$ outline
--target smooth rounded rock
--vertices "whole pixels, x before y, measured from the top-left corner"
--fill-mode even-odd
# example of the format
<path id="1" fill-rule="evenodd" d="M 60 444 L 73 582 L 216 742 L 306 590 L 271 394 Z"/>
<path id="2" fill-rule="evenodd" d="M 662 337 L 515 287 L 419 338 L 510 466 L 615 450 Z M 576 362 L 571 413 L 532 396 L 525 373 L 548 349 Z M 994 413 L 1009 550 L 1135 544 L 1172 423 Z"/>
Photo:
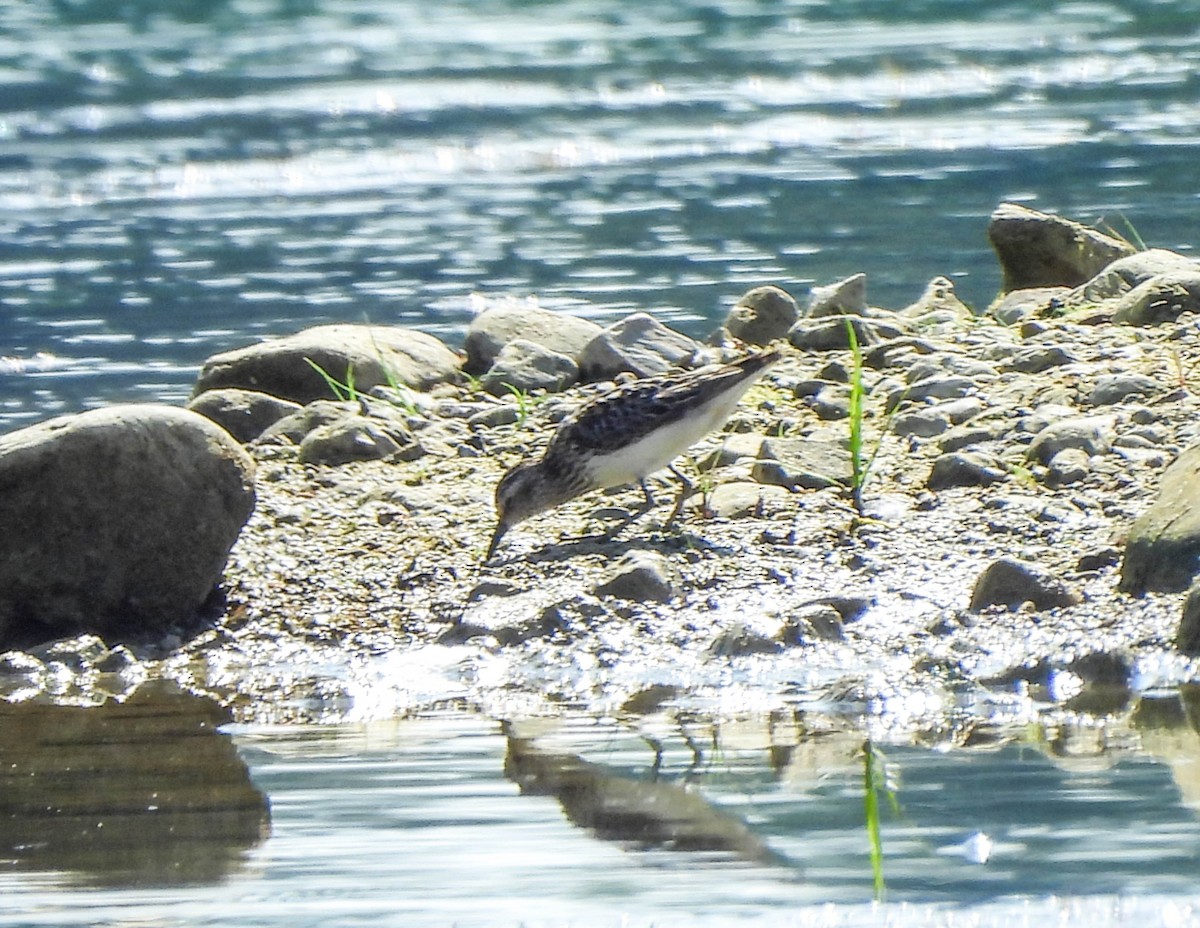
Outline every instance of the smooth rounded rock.
<path id="1" fill-rule="evenodd" d="M 193 391 L 194 398 L 211 389 L 230 387 L 253 390 L 303 405 L 315 400 L 335 398 L 335 391 L 350 388 L 363 394 L 378 386 L 395 382 L 419 390 L 457 377 L 459 370 L 459 356 L 434 336 L 406 327 L 336 324 L 315 327 L 287 336 L 216 355 L 206 360 Z M 343 385 L 335 389 L 329 378 Z"/>
<path id="2" fill-rule="evenodd" d="M 41 626 L 49 638 L 78 630 L 143 632 L 162 629 L 192 616 L 219 582 L 230 550 L 254 507 L 254 463 L 228 432 L 200 414 L 169 406 L 130 404 L 58 418 L 0 437 L 0 613 L 0 639 L 15 625 L 24 633 Z"/>
<path id="3" fill-rule="evenodd" d="M 187 408 L 205 416 L 224 428 L 240 442 L 244 444 L 254 440 L 277 421 L 301 408 L 299 404 L 278 398 L 262 392 L 235 388 L 224 388 L 205 391 L 187 403 Z"/>
<path id="4" fill-rule="evenodd" d="M 572 357 L 552 350 L 542 345 L 523 339 L 515 339 L 505 345 L 481 379 L 481 386 L 488 392 L 497 396 L 503 396 L 512 392 L 527 393 L 537 390 L 558 393 L 578 381 L 579 367 Z"/>
<path id="5" fill-rule="evenodd" d="M 763 286 L 751 290 L 744 294 L 732 308 L 726 317 L 725 328 L 735 338 L 752 345 L 766 345 L 775 340 L 784 337 L 799 316 L 799 308 L 795 299 L 783 289 L 773 286 Z"/>
<path id="6" fill-rule="evenodd" d="M 580 370 L 582 379 L 589 382 L 612 379 L 621 373 L 630 372 L 639 377 L 662 373 L 674 367 L 688 366 L 699 354 L 701 346 L 691 338 L 672 329 L 645 313 L 637 313 L 628 316 L 603 330 L 587 344 L 580 357 Z"/>
<path id="7" fill-rule="evenodd" d="M 637 602 L 669 602 L 676 594 L 672 568 L 666 558 L 656 552 L 641 550 L 633 550 L 622 556 L 613 566 L 607 575 L 596 588 L 595 593 L 599 596 L 610 596 Z"/>
<path id="8" fill-rule="evenodd" d="M 592 320 L 543 308 L 530 301 L 504 300 L 487 308 L 473 319 L 468 328 L 464 346 L 467 360 L 463 367 L 469 374 L 482 374 L 491 367 L 506 345 L 517 339 L 536 344 L 558 355 L 564 355 L 578 363 L 586 345 L 602 331 L 602 327 Z"/>
<path id="9" fill-rule="evenodd" d="M 1014 610 L 1027 602 L 1039 610 L 1075 605 L 1080 601 L 1080 597 L 1059 580 L 1035 565 L 1012 558 L 999 558 L 987 566 L 979 577 L 972 592 L 970 608 L 977 611 L 994 606 L 1003 606 Z"/>

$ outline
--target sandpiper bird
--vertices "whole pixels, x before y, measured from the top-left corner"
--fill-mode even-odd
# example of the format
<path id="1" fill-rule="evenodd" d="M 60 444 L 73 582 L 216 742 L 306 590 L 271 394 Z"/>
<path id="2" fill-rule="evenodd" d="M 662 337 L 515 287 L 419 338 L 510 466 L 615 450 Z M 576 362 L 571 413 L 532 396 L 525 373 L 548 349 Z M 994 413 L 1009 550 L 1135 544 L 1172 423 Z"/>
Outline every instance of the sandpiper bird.
<path id="1" fill-rule="evenodd" d="M 642 486 L 647 510 L 655 503 L 644 478 L 656 471 L 668 467 L 680 482 L 680 491 L 667 525 L 678 517 L 692 483 L 671 464 L 674 458 L 726 421 L 744 392 L 781 354 L 775 349 L 753 353 L 733 363 L 642 378 L 613 389 L 581 407 L 562 421 L 540 461 L 515 467 L 502 477 L 495 490 L 498 522 L 486 556 L 490 560 L 505 533 L 519 522 L 589 492 L 636 482 Z"/>

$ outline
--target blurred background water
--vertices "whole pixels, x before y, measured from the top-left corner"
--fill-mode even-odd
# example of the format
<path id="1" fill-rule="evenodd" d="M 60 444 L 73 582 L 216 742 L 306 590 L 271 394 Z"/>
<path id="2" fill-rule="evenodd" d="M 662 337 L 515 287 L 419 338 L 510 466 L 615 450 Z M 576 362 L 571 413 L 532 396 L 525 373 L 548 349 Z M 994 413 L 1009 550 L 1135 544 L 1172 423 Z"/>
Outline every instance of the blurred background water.
<path id="1" fill-rule="evenodd" d="M 1151 245 L 1191 250 L 1200 171 L 1194 148 L 1200 121 L 1200 19 L 1191 0 L 977 4 L 951 0 L 698 0 L 656 5 L 607 0 L 447 0 L 434 4 L 395 0 L 10 0 L 0 5 L 0 430 L 113 401 L 184 401 L 200 363 L 217 351 L 330 320 L 412 324 L 456 343 L 481 299 L 513 294 L 605 320 L 646 309 L 695 336 L 706 335 L 742 291 L 770 281 L 802 295 L 810 284 L 866 271 L 872 303 L 897 308 L 915 300 L 932 276 L 949 275 L 967 301 L 982 310 L 1000 280 L 985 234 L 987 216 L 999 201 L 1012 200 L 1125 231 L 1128 219 Z"/>

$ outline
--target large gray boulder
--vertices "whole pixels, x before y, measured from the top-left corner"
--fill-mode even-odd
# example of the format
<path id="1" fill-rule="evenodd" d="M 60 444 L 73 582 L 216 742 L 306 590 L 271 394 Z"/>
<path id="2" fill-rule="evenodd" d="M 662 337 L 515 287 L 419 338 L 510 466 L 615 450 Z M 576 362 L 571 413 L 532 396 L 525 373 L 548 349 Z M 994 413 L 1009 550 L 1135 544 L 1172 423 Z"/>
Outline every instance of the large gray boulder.
<path id="1" fill-rule="evenodd" d="M 434 336 L 407 327 L 336 324 L 310 328 L 294 334 L 212 356 L 205 362 L 193 391 L 193 397 L 218 387 L 254 390 L 303 405 L 318 399 L 333 399 L 335 393 L 324 376 L 313 367 L 314 363 L 330 377 L 363 393 L 392 381 L 419 390 L 458 376 L 460 357 Z"/>
<path id="2" fill-rule="evenodd" d="M 228 432 L 198 413 L 167 406 L 130 404 L 53 419 L 0 437 L 0 644 L 16 629 L 24 636 L 52 638 L 82 630 L 148 633 L 192 617 L 220 580 L 230 550 L 254 506 L 253 461 Z"/>
<path id="3" fill-rule="evenodd" d="M 1200 572 L 1200 444 L 1187 448 L 1163 473 L 1158 496 L 1151 506 L 1134 522 L 1129 531 L 1121 571 L 1120 590 L 1138 595 L 1148 591 L 1179 592 L 1187 589 Z"/>
<path id="4" fill-rule="evenodd" d="M 594 321 L 546 309 L 526 301 L 504 301 L 488 308 L 473 319 L 467 331 L 464 346 L 467 358 L 464 368 L 469 373 L 478 375 L 488 370 L 506 345 L 518 338 L 536 344 L 556 354 L 567 356 L 577 363 L 585 347 L 601 330 L 601 326 Z"/>
<path id="5" fill-rule="evenodd" d="M 1023 289 L 1061 286 L 1078 287 L 1094 277 L 1113 261 L 1135 252 L 1133 246 L 1076 222 L 1009 203 L 1001 203 L 992 214 L 987 231 L 988 238 L 998 256 L 1003 274 L 1002 290 L 1006 292 Z"/>

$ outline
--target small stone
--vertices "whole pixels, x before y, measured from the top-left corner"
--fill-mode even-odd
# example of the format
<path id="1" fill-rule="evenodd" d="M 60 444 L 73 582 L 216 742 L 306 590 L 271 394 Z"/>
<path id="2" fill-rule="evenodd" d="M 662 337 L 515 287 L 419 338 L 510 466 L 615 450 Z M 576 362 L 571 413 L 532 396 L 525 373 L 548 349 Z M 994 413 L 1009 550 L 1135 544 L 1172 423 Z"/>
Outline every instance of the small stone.
<path id="1" fill-rule="evenodd" d="M 868 311 L 866 292 L 867 276 L 863 273 L 859 273 L 832 284 L 814 287 L 810 291 L 809 300 L 804 314 L 809 318 L 816 318 L 847 315 L 860 316 L 866 315 Z"/>
<path id="2" fill-rule="evenodd" d="M 635 313 L 604 329 L 589 342 L 580 354 L 579 361 L 581 379 L 588 382 L 610 380 L 623 373 L 630 372 L 639 378 L 665 372 L 674 367 L 686 366 L 700 355 L 701 346 L 691 338 L 672 329 L 645 313 Z"/>
<path id="3" fill-rule="evenodd" d="M 669 602 L 675 595 L 675 586 L 670 565 L 666 558 L 655 552 L 643 550 L 632 550 L 623 555 L 614 565 L 604 580 L 596 587 L 595 592 L 597 596 L 611 596 L 636 602 Z"/>
<path id="4" fill-rule="evenodd" d="M 844 641 L 845 633 L 841 614 L 831 605 L 817 603 L 803 607 L 787 617 L 778 637 L 780 642 L 785 645 L 792 646 L 816 640 L 831 641 Z"/>
<path id="5" fill-rule="evenodd" d="M 938 323 L 954 322 L 974 318 L 974 313 L 957 296 L 953 281 L 943 276 L 939 276 L 932 279 L 927 285 L 920 298 L 914 303 L 900 311 L 900 315 L 913 319 L 923 326 Z"/>
<path id="6" fill-rule="evenodd" d="M 1098 377 L 1090 395 L 1090 401 L 1093 406 L 1105 406 L 1128 401 L 1132 398 L 1143 399 L 1151 398 L 1165 391 L 1160 382 L 1146 375 L 1128 372 L 1102 375 Z"/>
<path id="7" fill-rule="evenodd" d="M 742 623 L 738 623 L 718 633 L 706 649 L 709 656 L 725 658 L 752 655 L 778 653 L 781 649 L 780 642 L 757 631 Z"/>
<path id="8" fill-rule="evenodd" d="M 1046 314 L 1055 299 L 1060 301 L 1071 292 L 1070 287 L 1050 287 L 1024 288 L 1003 294 L 989 309 L 989 313 L 1001 324 L 1011 326 L 1030 318 Z"/>
<path id="9" fill-rule="evenodd" d="M 208 390 L 189 401 L 187 408 L 208 418 L 225 429 L 240 443 L 245 444 L 259 437 L 266 429 L 285 416 L 295 412 L 301 408 L 299 404 L 256 391 L 233 388 Z"/>
<path id="10" fill-rule="evenodd" d="M 964 452 L 953 452 L 940 455 L 934 463 L 926 485 L 933 491 L 963 486 L 986 486 L 1004 480 L 1007 474 L 992 457 L 978 453 Z"/>
<path id="11" fill-rule="evenodd" d="M 1012 611 L 1029 602 L 1038 610 L 1075 605 L 1081 601 L 1080 597 L 1059 580 L 1051 576 L 1036 566 L 1013 558 L 1001 558 L 988 565 L 977 580 L 971 597 L 970 608 L 975 612 L 994 606 L 1005 606 Z"/>
<path id="12" fill-rule="evenodd" d="M 473 374 L 481 374 L 489 369 L 507 344 L 518 338 L 542 347 L 555 354 L 565 356 L 577 363 L 586 345 L 601 332 L 601 326 L 591 320 L 544 308 L 531 299 L 521 300 L 508 298 L 492 302 L 472 320 L 467 332 L 464 347 L 467 357 L 464 369 Z"/>
<path id="13" fill-rule="evenodd" d="M 915 411 L 896 415 L 892 421 L 892 431 L 900 437 L 911 436 L 922 438 L 934 437 L 947 431 L 950 425 L 949 420 L 935 408 L 926 408 Z"/>
<path id="14" fill-rule="evenodd" d="M 1059 487 L 1079 483 L 1087 477 L 1091 470 L 1089 456 L 1084 450 L 1077 448 L 1066 448 L 1053 456 L 1048 463 L 1047 484 L 1053 487 Z"/>
<path id="15" fill-rule="evenodd" d="M 704 499 L 704 506 L 708 515 L 715 518 L 734 519 L 764 516 L 782 511 L 790 503 L 791 493 L 785 487 L 755 482 L 736 481 L 718 484 Z"/>
<path id="16" fill-rule="evenodd" d="M 816 416 L 823 421 L 835 421 L 847 418 L 850 413 L 850 388 L 842 384 L 826 384 L 814 395 L 809 399 L 808 404 Z"/>
<path id="17" fill-rule="evenodd" d="M 1112 449 L 1106 434 L 1111 428 L 1112 422 L 1109 418 L 1092 417 L 1088 418 L 1070 418 L 1047 426 L 1038 433 L 1026 451 L 1027 458 L 1047 465 L 1064 450 L 1077 449 L 1090 456 L 1108 453 Z"/>
<path id="18" fill-rule="evenodd" d="M 752 476 L 757 482 L 783 486 L 788 488 L 821 489 L 850 481 L 850 461 L 848 452 L 840 443 L 802 438 L 767 438 L 762 444 L 759 459 L 753 467 Z"/>
<path id="19" fill-rule="evenodd" d="M 784 290 L 773 286 L 763 286 L 751 290 L 742 296 L 730 311 L 725 321 L 725 329 L 735 338 L 752 345 L 766 345 L 777 339 L 783 338 L 799 316 L 799 309 L 796 300 Z"/>
<path id="20" fill-rule="evenodd" d="M 1059 366 L 1070 363 L 1074 360 L 1071 355 L 1062 348 L 1056 346 L 1029 346 L 1014 353 L 1004 369 L 1022 373 L 1035 374 Z"/>
<path id="21" fill-rule="evenodd" d="M 579 368 L 573 358 L 527 340 L 518 338 L 506 344 L 496 357 L 492 365 L 482 377 L 480 383 L 484 390 L 496 396 L 504 396 L 513 392 L 528 393 L 536 390 L 559 392 L 572 385 L 579 379 Z"/>
<path id="22" fill-rule="evenodd" d="M 864 318 L 860 316 L 844 315 L 813 319 L 801 318 L 788 332 L 788 342 L 798 349 L 817 351 L 845 350 L 850 347 L 845 320 L 850 320 L 858 343 L 863 349 L 886 340 L 899 338 L 905 331 L 901 326 L 893 322 Z"/>
<path id="23" fill-rule="evenodd" d="M 318 427 L 303 438 L 299 447 L 300 463 L 336 466 L 355 461 L 391 459 L 414 460 L 423 453 L 418 443 L 403 429 L 394 424 L 386 424 L 365 416 L 348 416 Z"/>

